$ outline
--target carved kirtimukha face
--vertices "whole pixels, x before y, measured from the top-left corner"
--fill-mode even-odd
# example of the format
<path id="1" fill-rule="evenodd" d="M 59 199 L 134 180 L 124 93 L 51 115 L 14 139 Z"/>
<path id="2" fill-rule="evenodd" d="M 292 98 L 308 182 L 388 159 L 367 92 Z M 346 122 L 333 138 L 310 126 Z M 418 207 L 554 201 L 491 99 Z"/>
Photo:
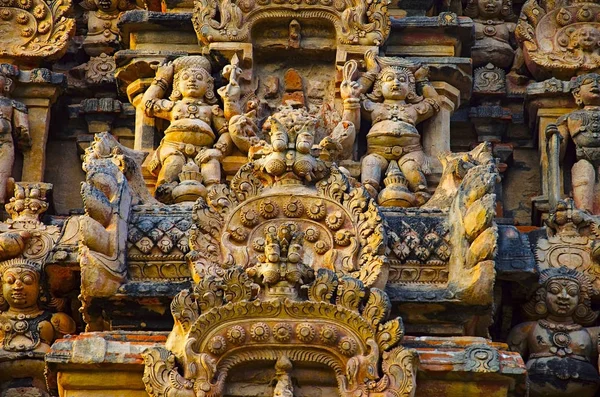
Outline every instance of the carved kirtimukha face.
<path id="1" fill-rule="evenodd" d="M 204 97 L 207 91 L 208 87 L 207 81 L 210 77 L 204 69 L 196 68 L 187 68 L 179 73 L 178 78 L 178 88 L 184 98 L 189 98 L 200 99 Z"/>
<path id="2" fill-rule="evenodd" d="M 579 48 L 586 52 L 593 52 L 599 46 L 600 42 L 600 33 L 597 29 L 592 26 L 583 26 L 571 35 L 570 42 L 570 48 Z"/>
<path id="3" fill-rule="evenodd" d="M 580 292 L 580 285 L 574 281 L 566 279 L 555 278 L 548 283 L 546 287 L 546 304 L 549 314 L 558 317 L 568 317 L 572 316 L 576 309 L 579 302 Z"/>
<path id="4" fill-rule="evenodd" d="M 600 75 L 596 74 L 589 74 L 584 76 L 579 77 L 579 87 L 574 90 L 573 92 L 576 102 L 581 105 L 588 106 L 600 106 Z"/>
<path id="5" fill-rule="evenodd" d="M 39 295 L 39 275 L 34 270 L 23 267 L 13 267 L 5 270 L 2 276 L 2 289 L 3 297 L 11 308 L 21 310 L 36 308 Z"/>
<path id="6" fill-rule="evenodd" d="M 479 0 L 477 6 L 478 11 L 478 15 L 480 19 L 489 19 L 500 18 L 502 10 L 503 4 L 503 0 Z"/>
<path id="7" fill-rule="evenodd" d="M 410 92 L 410 77 L 407 73 L 389 68 L 383 72 L 380 78 L 381 88 L 381 93 L 384 99 L 389 100 L 404 100 Z"/>

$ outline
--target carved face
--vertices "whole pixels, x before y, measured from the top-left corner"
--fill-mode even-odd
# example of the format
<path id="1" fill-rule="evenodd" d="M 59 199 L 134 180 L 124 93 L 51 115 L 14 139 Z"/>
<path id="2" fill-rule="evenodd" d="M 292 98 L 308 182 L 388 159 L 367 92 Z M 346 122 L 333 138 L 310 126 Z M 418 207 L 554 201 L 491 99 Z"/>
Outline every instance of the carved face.
<path id="1" fill-rule="evenodd" d="M 283 151 L 287 148 L 288 140 L 288 136 L 286 132 L 280 129 L 272 129 L 270 134 L 271 142 L 274 151 L 279 152 Z"/>
<path id="2" fill-rule="evenodd" d="M 290 245 L 288 249 L 288 261 L 292 263 L 298 263 L 301 261 L 302 257 L 302 251 L 303 253 L 302 245 L 296 242 L 291 244 Z"/>
<path id="3" fill-rule="evenodd" d="M 271 263 L 275 263 L 279 262 L 280 258 L 280 248 L 278 244 L 274 243 L 270 243 L 265 245 L 265 254 L 267 261 Z"/>
<path id="4" fill-rule="evenodd" d="M 105 12 L 111 12 L 117 10 L 118 6 L 118 1 L 116 0 L 97 0 L 96 2 L 97 8 Z"/>
<path id="5" fill-rule="evenodd" d="M 598 48 L 600 41 L 600 32 L 595 28 L 591 26 L 584 26 L 572 34 L 571 39 L 571 46 L 575 48 L 579 48 L 587 52 L 591 52 Z"/>
<path id="6" fill-rule="evenodd" d="M 600 75 L 596 75 L 598 76 L 585 78 L 580 87 L 578 93 L 575 93 L 575 96 L 578 102 L 580 102 L 584 105 L 593 106 L 600 106 Z"/>
<path id="7" fill-rule="evenodd" d="M 572 316 L 579 302 L 580 292 L 580 286 L 575 282 L 570 280 L 560 279 L 555 279 L 548 282 L 546 289 L 546 303 L 549 314 L 559 317 L 567 317 Z"/>
<path id="8" fill-rule="evenodd" d="M 208 89 L 207 78 L 208 78 L 207 74 L 203 69 L 195 68 L 187 68 L 179 73 L 178 78 L 178 88 L 184 98 L 193 98 L 200 99 L 204 97 Z"/>
<path id="9" fill-rule="evenodd" d="M 503 5 L 503 0 L 479 0 L 477 5 L 478 9 L 478 15 L 480 19 L 491 19 L 500 17 Z"/>
<path id="10" fill-rule="evenodd" d="M 11 308 L 16 309 L 25 309 L 37 306 L 37 301 L 39 294 L 39 277 L 37 273 L 31 269 L 19 267 L 6 269 L 2 277 L 2 290 L 3 296 Z"/>
<path id="11" fill-rule="evenodd" d="M 410 91 L 409 77 L 406 73 L 398 72 L 391 70 L 387 70 L 381 77 L 381 91 L 384 99 L 399 100 L 404 100 L 408 95 Z"/>
<path id="12" fill-rule="evenodd" d="M 306 154 L 310 153 L 310 151 L 314 143 L 314 136 L 311 134 L 307 132 L 302 132 L 297 136 L 296 143 L 296 147 L 297 151 L 301 153 Z"/>

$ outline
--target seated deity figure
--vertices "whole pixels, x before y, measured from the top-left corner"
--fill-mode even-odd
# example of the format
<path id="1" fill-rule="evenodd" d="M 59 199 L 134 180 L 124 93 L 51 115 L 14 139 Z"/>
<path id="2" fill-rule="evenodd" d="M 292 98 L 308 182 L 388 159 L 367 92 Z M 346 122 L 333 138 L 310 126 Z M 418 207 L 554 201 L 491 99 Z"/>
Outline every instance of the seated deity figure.
<path id="1" fill-rule="evenodd" d="M 465 10 L 465 14 L 473 19 L 475 30 L 475 43 L 472 48 L 472 54 L 473 66 L 477 67 L 491 63 L 495 66 L 505 69 L 509 67 L 513 62 L 515 51 L 514 46 L 514 32 L 517 25 L 513 22 L 516 18 L 513 12 L 512 4 L 512 0 L 469 0 Z"/>
<path id="2" fill-rule="evenodd" d="M 75 331 L 75 323 L 72 318 L 63 313 L 54 313 L 40 308 L 38 301 L 40 297 L 40 282 L 41 270 L 39 264 L 23 259 L 14 259 L 0 263 L 0 279 L 2 286 L 2 296 L 0 300 L 0 308 L 8 306 L 7 310 L 0 313 L 0 358 L 16 359 L 28 357 L 33 353 L 46 354 L 55 340 Z"/>
<path id="3" fill-rule="evenodd" d="M 235 73 L 228 73 L 229 84 L 220 90 L 224 103 L 224 110 L 217 105 L 210 62 L 204 56 L 185 56 L 157 67 L 156 76 L 151 86 L 144 94 L 143 101 L 148 116 L 161 118 L 170 121 L 170 126 L 164 131 L 164 137 L 155 153 L 150 165 L 150 171 L 157 175 L 155 195 L 159 198 L 167 200 L 173 189 L 178 183 L 178 176 L 187 162 L 194 161 L 200 168 L 204 185 L 208 187 L 221 182 L 220 159 L 231 151 L 233 144 L 228 128 L 228 122 L 232 117 L 240 114 L 238 103 L 241 91 L 235 79 Z M 172 90 L 169 99 L 162 98 L 168 91 L 170 86 Z"/>
<path id="4" fill-rule="evenodd" d="M 577 77 L 572 84 L 572 93 L 580 109 L 558 118 L 557 125 L 558 129 L 562 136 L 566 138 L 570 135 L 575 144 L 577 161 L 572 168 L 572 181 L 573 197 L 577 208 L 587 210 L 594 214 L 600 214 L 600 198 L 598 191 L 600 187 L 598 181 L 599 176 L 598 171 L 600 164 L 600 74 L 586 74 Z"/>
<path id="5" fill-rule="evenodd" d="M 370 118 L 372 125 L 367 135 L 367 154 L 361 161 L 361 180 L 372 196 L 377 197 L 382 178 L 392 161 L 397 162 L 408 183 L 410 189 L 415 195 L 415 203 L 420 206 L 429 199 L 425 175 L 430 172 L 429 160 L 424 152 L 420 141 L 421 137 L 416 125 L 436 114 L 439 110 L 438 94 L 428 81 L 428 68 L 419 67 L 413 74 L 414 65 L 400 58 L 374 58 L 373 53 L 368 53 L 366 57 L 367 73 L 357 81 L 345 80 L 340 87 L 345 109 L 350 108 L 347 104 L 361 100 L 364 113 Z M 367 85 L 374 80 L 373 89 L 366 97 L 361 95 L 368 90 Z M 355 107 L 353 111 L 358 114 L 353 118 L 360 120 L 360 108 Z M 423 95 L 417 95 L 417 88 L 421 91 Z"/>
<path id="6" fill-rule="evenodd" d="M 527 313 L 541 319 L 520 324 L 511 330 L 508 339 L 510 349 L 519 352 L 526 362 L 531 397 L 546 396 L 562 397 L 566 396 L 593 397 L 600 386 L 600 379 L 596 365 L 598 353 L 597 348 L 598 328 L 586 328 L 582 325 L 592 323 L 598 315 L 591 310 L 590 298 L 593 293 L 593 287 L 586 276 L 575 270 L 563 267 L 547 269 L 541 272 L 539 282 L 540 286 L 533 300 L 524 307 Z"/>
<path id="7" fill-rule="evenodd" d="M 9 95 L 14 87 L 12 78 L 15 76 L 16 72 L 13 66 L 8 64 L 0 64 L 0 204 L 6 202 L 7 198 L 7 183 L 11 175 L 15 157 L 15 143 L 13 137 L 13 132 L 20 150 L 28 150 L 31 146 L 31 139 L 29 133 L 29 124 L 27 110 L 26 106 L 22 103 L 11 99 Z"/>

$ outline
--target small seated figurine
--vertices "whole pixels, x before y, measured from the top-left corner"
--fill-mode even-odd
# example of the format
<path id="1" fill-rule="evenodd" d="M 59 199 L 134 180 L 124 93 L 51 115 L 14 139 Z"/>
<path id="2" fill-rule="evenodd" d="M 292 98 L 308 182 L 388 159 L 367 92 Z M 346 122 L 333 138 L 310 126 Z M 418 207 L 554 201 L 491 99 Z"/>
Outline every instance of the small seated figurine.
<path id="1" fill-rule="evenodd" d="M 413 206 L 420 206 L 428 200 L 430 195 L 427 191 L 426 173 L 430 172 L 429 161 L 421 145 L 421 136 L 415 125 L 431 117 L 439 111 L 438 95 L 435 89 L 427 81 L 428 69 L 421 66 L 414 74 L 410 68 L 416 66 L 400 58 L 378 58 L 373 63 L 373 53 L 366 53 L 367 72 L 360 81 L 343 81 L 341 87 L 341 95 L 344 100 L 345 118 L 350 120 L 355 119 L 354 125 L 360 125 L 360 108 L 351 109 L 348 105 L 358 101 L 362 93 L 368 91 L 365 85 L 374 79 L 373 91 L 362 99 L 362 107 L 371 120 L 372 126 L 367 135 L 367 154 L 361 161 L 361 180 L 373 198 L 377 196 L 382 178 L 392 161 L 396 161 L 407 182 L 410 189 L 414 194 Z M 345 112 L 355 112 L 357 116 L 349 117 Z M 417 88 L 422 92 L 422 96 L 417 95 Z"/>
<path id="2" fill-rule="evenodd" d="M 527 313 L 542 319 L 520 324 L 511 330 L 508 339 L 510 349 L 519 352 L 525 360 L 529 379 L 531 397 L 552 396 L 556 397 L 565 396 L 593 397 L 600 386 L 600 379 L 596 365 L 598 353 L 597 348 L 598 328 L 584 328 L 582 324 L 588 324 L 594 321 L 597 316 L 591 309 L 590 295 L 595 291 L 587 277 L 578 271 L 561 267 L 541 271 L 539 282 L 540 286 L 533 300 L 524 307 Z"/>
<path id="3" fill-rule="evenodd" d="M 169 201 L 173 189 L 178 183 L 178 179 L 184 165 L 190 161 L 195 161 L 200 168 L 204 185 L 208 187 L 221 182 L 220 159 L 234 147 L 228 131 L 228 121 L 234 116 L 240 114 L 238 102 L 241 92 L 231 68 L 227 69 L 230 84 L 220 90 L 224 100 L 224 111 L 217 105 L 210 62 L 204 56 L 185 56 L 157 67 L 156 76 L 150 88 L 144 94 L 143 99 L 147 116 L 165 119 L 171 122 L 150 164 L 150 171 L 157 174 L 157 178 L 155 195 L 163 201 Z M 169 99 L 162 99 L 172 84 L 172 92 Z"/>
<path id="4" fill-rule="evenodd" d="M 600 74 L 586 74 L 577 77 L 572 84 L 572 93 L 580 109 L 560 117 L 557 122 L 558 130 L 564 138 L 570 136 L 575 144 L 577 161 L 572 168 L 572 181 L 573 197 L 577 208 L 589 211 L 593 214 L 600 214 L 600 200 L 598 178 L 598 170 L 600 166 Z"/>
<path id="5" fill-rule="evenodd" d="M 13 132 L 17 141 L 17 146 L 22 150 L 28 150 L 31 146 L 31 139 L 29 133 L 29 125 L 27 109 L 23 103 L 11 99 L 9 95 L 14 87 L 12 78 L 16 75 L 16 70 L 12 65 L 6 64 L 0 64 L 0 204 L 5 203 L 7 199 L 7 184 L 8 180 L 11 175 L 15 157 Z"/>
<path id="6" fill-rule="evenodd" d="M 517 19 L 513 12 L 512 4 L 512 0 L 469 0 L 464 14 L 472 18 L 475 26 L 475 43 L 472 48 L 472 58 L 474 67 L 483 66 L 490 63 L 497 67 L 504 69 L 508 68 L 513 62 L 515 52 L 514 33 L 516 26 L 514 22 Z"/>
<path id="7" fill-rule="evenodd" d="M 22 259 L 14 259 L 0 263 L 0 278 L 2 285 L 2 297 L 0 301 L 0 307 L 7 305 L 9 309 L 0 313 L 0 362 L 3 358 L 16 359 L 30 357 L 32 353 L 38 353 L 42 356 L 49 351 L 52 344 L 55 340 L 75 331 L 75 323 L 72 318 L 63 313 L 54 313 L 40 308 L 38 301 L 40 294 L 40 265 L 34 262 Z"/>

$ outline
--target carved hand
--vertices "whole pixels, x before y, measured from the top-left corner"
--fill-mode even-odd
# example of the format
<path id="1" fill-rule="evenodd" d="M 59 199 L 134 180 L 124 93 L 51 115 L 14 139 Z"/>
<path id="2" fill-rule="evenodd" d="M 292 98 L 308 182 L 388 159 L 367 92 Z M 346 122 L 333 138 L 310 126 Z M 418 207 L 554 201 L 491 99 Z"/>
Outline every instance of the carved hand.
<path id="1" fill-rule="evenodd" d="M 212 149 L 207 149 L 203 150 L 197 155 L 195 159 L 196 163 L 201 164 L 203 164 L 213 159 L 219 160 L 222 158 L 223 154 L 219 149 L 211 148 Z"/>
<path id="2" fill-rule="evenodd" d="M 343 76 L 344 78 L 340 86 L 340 94 L 342 99 L 359 98 L 362 92 L 362 86 L 356 81 L 352 80 L 355 73 L 357 69 L 357 62 L 353 60 L 349 60 L 344 66 L 343 71 Z"/>
<path id="3" fill-rule="evenodd" d="M 174 70 L 173 62 L 169 60 L 169 62 L 164 63 L 161 65 L 155 67 L 156 69 L 156 78 L 164 79 L 165 80 L 170 82 L 173 78 Z"/>
<path id="4" fill-rule="evenodd" d="M 428 78 L 429 74 L 429 67 L 427 66 L 421 66 L 415 73 L 415 78 L 417 82 L 420 81 L 426 80 Z"/>
<path id="5" fill-rule="evenodd" d="M 365 53 L 365 65 L 368 72 L 372 72 L 376 73 L 379 72 L 379 64 L 377 63 L 375 51 L 371 50 L 370 50 Z"/>

